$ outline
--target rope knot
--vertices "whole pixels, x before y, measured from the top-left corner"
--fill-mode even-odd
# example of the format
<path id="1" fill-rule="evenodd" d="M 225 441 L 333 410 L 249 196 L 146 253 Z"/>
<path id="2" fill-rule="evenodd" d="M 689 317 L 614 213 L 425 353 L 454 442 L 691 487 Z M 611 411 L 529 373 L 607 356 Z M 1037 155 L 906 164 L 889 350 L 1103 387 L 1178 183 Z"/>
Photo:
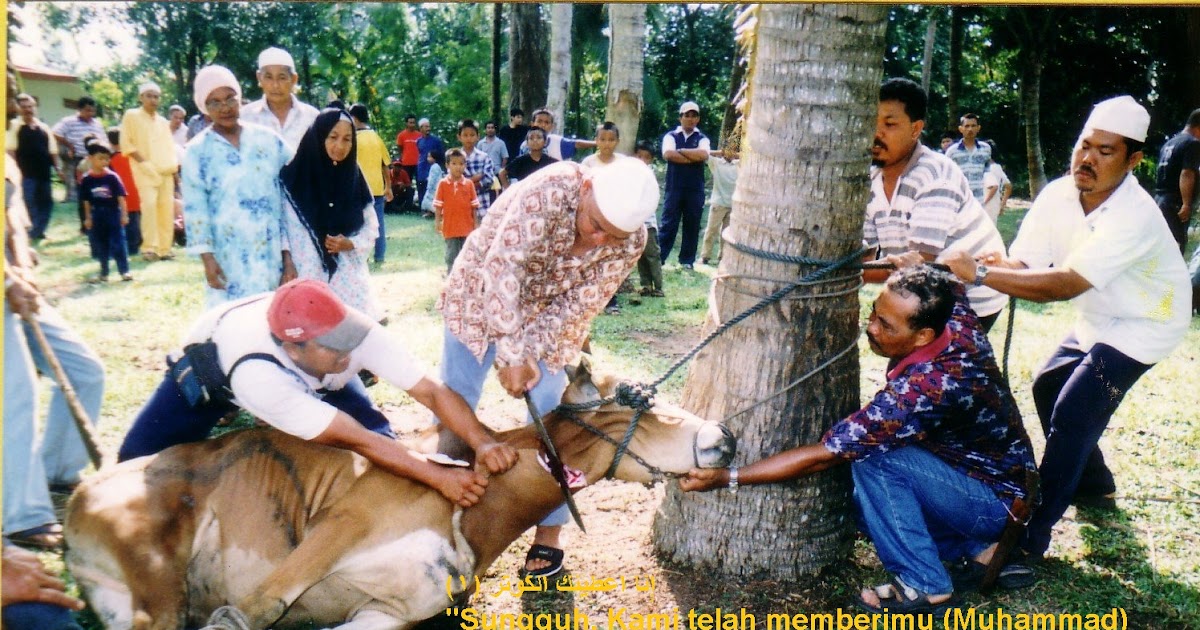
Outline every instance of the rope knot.
<path id="1" fill-rule="evenodd" d="M 614 400 L 617 404 L 641 411 L 649 410 L 654 404 L 653 397 L 656 392 L 655 387 L 641 383 L 633 383 L 625 381 L 618 384 L 615 393 Z"/>

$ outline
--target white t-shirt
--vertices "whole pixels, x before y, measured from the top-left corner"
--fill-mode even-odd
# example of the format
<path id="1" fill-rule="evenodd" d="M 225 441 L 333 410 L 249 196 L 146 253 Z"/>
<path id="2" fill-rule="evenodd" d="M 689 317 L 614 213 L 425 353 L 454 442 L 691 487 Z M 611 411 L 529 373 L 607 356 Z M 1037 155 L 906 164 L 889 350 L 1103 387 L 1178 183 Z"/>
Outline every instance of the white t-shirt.
<path id="1" fill-rule="evenodd" d="M 717 207 L 731 208 L 737 180 L 739 160 L 726 161 L 722 156 L 710 155 L 708 162 L 709 167 L 712 173 L 712 190 L 709 202 L 710 206 Z"/>
<path id="2" fill-rule="evenodd" d="M 293 94 L 292 99 L 292 106 L 285 119 L 285 123 L 281 125 L 278 119 L 268 106 L 265 97 L 245 105 L 241 110 L 241 119 L 250 122 L 262 125 L 280 134 L 291 150 L 295 152 L 303 136 L 319 115 L 319 111 L 314 107 L 300 101 Z"/>
<path id="3" fill-rule="evenodd" d="M 206 312 L 184 339 L 183 346 L 211 339 L 217 344 L 221 368 L 227 374 L 237 360 L 250 353 L 267 353 L 277 358 L 283 367 L 264 360 L 246 360 L 233 373 L 230 384 L 237 405 L 276 428 L 305 440 L 312 440 L 327 429 L 338 410 L 322 400 L 317 390 L 340 390 L 363 369 L 370 370 L 383 380 L 403 390 L 412 389 L 425 375 L 426 371 L 399 342 L 375 323 L 359 347 L 351 352 L 348 370 L 318 379 L 302 371 L 271 338 L 266 313 L 273 294 L 267 293 L 245 298 Z"/>
<path id="4" fill-rule="evenodd" d="M 983 204 L 986 212 L 994 224 L 997 221 L 1001 210 L 1001 203 L 1005 187 L 1010 181 L 1007 177 L 1002 168 L 998 163 L 992 162 L 984 174 L 983 183 L 985 198 L 989 188 L 996 188 L 995 192 L 987 202 Z"/>
<path id="5" fill-rule="evenodd" d="M 1010 256 L 1032 268 L 1056 267 L 1070 269 L 1084 277 L 1094 287 L 1072 300 L 1079 313 L 1074 331 L 1084 351 L 1101 342 L 1144 364 L 1154 364 L 1164 359 L 1182 340 L 1190 325 L 1190 281 L 1178 247 L 1152 197 L 1129 175 L 1102 205 L 1085 216 L 1072 177 L 1056 179 L 1043 190 L 1029 210 L 1010 249 Z"/>

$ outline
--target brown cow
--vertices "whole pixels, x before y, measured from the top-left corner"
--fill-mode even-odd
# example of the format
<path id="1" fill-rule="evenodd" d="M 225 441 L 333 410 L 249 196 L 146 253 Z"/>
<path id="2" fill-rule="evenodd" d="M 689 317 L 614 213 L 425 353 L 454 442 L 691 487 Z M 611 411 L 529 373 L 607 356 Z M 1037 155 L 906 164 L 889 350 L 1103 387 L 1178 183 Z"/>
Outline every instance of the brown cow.
<path id="1" fill-rule="evenodd" d="M 520 460 L 511 470 L 492 479 L 482 502 L 464 512 L 424 485 L 376 469 L 351 452 L 308 443 L 271 429 L 246 430 L 203 442 L 182 445 L 106 469 L 86 481 L 70 502 L 66 525 L 67 565 L 107 628 L 173 629 L 200 624 L 218 607 L 235 603 L 255 628 L 326 627 L 359 630 L 406 629 L 446 608 L 448 576 L 460 591 L 462 574 L 468 587 L 522 533 L 552 511 L 563 500 L 555 480 L 537 460 L 539 445 L 532 426 L 500 433 L 502 440 L 520 449 Z M 642 416 L 628 450 L 664 472 L 682 473 L 695 466 L 724 466 L 733 456 L 734 442 L 727 429 L 660 403 Z M 545 420 L 564 463 L 583 472 L 589 483 L 601 479 L 614 456 L 615 447 L 557 412 Z M 617 441 L 630 424 L 631 409 L 610 404 L 575 417 Z M 617 383 L 611 378 L 593 378 L 586 368 L 577 369 L 563 400 L 574 403 L 611 395 Z M 614 477 L 644 483 L 657 479 L 629 455 L 622 457 Z"/>

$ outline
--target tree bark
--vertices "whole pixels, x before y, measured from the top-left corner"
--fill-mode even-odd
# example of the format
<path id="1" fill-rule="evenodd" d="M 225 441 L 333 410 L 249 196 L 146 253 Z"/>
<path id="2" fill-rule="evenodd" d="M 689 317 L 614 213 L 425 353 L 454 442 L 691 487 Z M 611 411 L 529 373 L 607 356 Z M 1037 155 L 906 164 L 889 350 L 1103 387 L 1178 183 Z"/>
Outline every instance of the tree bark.
<path id="1" fill-rule="evenodd" d="M 734 54 L 730 80 L 730 84 L 723 117 L 719 142 L 719 146 L 723 148 L 731 139 L 735 132 L 739 118 L 738 103 L 745 81 L 745 60 L 740 50 Z"/>
<path id="2" fill-rule="evenodd" d="M 540 5 L 536 3 L 517 2 L 511 4 L 512 17 L 510 24 L 509 72 L 513 104 L 528 112 L 545 105 L 548 74 L 546 40 L 546 30 L 541 18 Z"/>
<path id="3" fill-rule="evenodd" d="M 882 71 L 886 8 L 878 5 L 770 5 L 753 8 L 758 12 L 742 158 L 729 233 L 734 242 L 780 254 L 837 259 L 857 251 L 862 236 L 862 215 L 868 196 L 868 156 Z M 859 319 L 858 272 L 834 272 L 827 283 L 802 288 L 726 332 L 695 359 L 684 389 L 683 406 L 705 418 L 723 419 L 740 440 L 736 462 L 742 465 L 795 446 L 817 441 L 829 425 L 859 407 L 857 345 Z M 723 490 L 685 495 L 671 485 L 654 523 L 653 537 L 656 550 L 672 561 L 733 576 L 793 580 L 845 558 L 853 526 L 848 468 L 839 467 L 803 480 L 748 488 L 735 496 Z M 813 271 L 814 267 L 768 261 L 730 249 L 722 261 L 723 280 L 714 285 L 707 331 L 746 309 L 765 295 Z M 780 396 L 768 397 L 845 350 L 838 360 Z M 746 413 L 728 416 L 764 398 L 768 401 Z"/>
<path id="4" fill-rule="evenodd" d="M 498 2 L 492 5 L 492 45 L 491 68 L 491 106 L 492 118 L 498 126 L 503 125 L 507 118 L 502 116 L 501 103 L 502 23 L 502 16 L 503 4 Z"/>
<path id="5" fill-rule="evenodd" d="M 1040 88 L 1043 63 L 1040 53 L 1027 51 L 1021 68 L 1020 97 L 1023 120 L 1025 124 L 1026 153 L 1029 177 L 1030 197 L 1035 198 L 1048 182 L 1044 169 L 1044 158 L 1041 144 L 1040 119 Z"/>
<path id="6" fill-rule="evenodd" d="M 633 154 L 638 132 L 643 100 L 645 25 L 645 4 L 608 4 L 610 31 L 610 43 L 608 65 L 609 72 L 606 93 L 606 110 L 605 119 L 616 124 L 621 133 L 617 151 L 629 155 Z"/>
<path id="7" fill-rule="evenodd" d="M 548 86 L 545 106 L 552 112 L 555 120 L 565 127 L 565 119 L 564 115 L 571 81 L 572 61 L 571 49 L 572 45 L 572 27 L 573 5 L 569 3 L 553 3 L 550 8 L 551 22 L 551 41 Z"/>
<path id="8" fill-rule="evenodd" d="M 934 48 L 936 42 L 937 22 L 937 14 L 938 8 L 935 7 L 930 10 L 925 39 L 922 67 L 922 80 L 921 84 L 926 93 L 930 92 Z"/>
<path id="9" fill-rule="evenodd" d="M 958 128 L 960 115 L 958 103 L 962 85 L 961 65 L 964 30 L 964 24 L 961 7 L 954 6 L 950 7 L 950 45 L 948 74 L 947 113 L 947 130 L 953 130 Z"/>

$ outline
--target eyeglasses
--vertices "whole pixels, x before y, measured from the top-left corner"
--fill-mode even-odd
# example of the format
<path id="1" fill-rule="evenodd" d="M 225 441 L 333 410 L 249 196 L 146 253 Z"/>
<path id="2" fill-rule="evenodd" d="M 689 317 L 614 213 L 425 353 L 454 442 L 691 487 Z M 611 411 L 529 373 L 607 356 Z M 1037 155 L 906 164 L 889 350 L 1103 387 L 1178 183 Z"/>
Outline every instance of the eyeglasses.
<path id="1" fill-rule="evenodd" d="M 209 110 L 233 109 L 240 105 L 240 99 L 235 95 L 222 100 L 209 100 L 205 102 L 206 108 Z"/>

